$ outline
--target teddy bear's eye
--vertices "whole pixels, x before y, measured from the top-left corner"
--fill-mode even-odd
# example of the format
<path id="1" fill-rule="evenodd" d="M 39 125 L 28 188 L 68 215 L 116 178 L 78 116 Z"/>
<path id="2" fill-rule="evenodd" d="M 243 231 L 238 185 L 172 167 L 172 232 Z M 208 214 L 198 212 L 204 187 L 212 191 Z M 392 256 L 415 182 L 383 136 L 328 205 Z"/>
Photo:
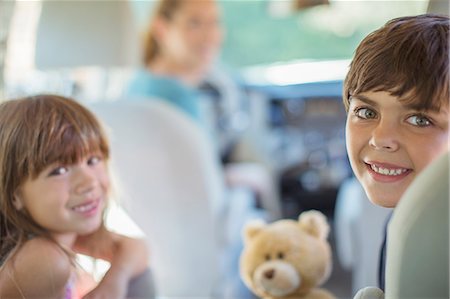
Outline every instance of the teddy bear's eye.
<path id="1" fill-rule="evenodd" d="M 270 254 L 266 254 L 265 256 L 265 260 L 268 261 L 271 259 Z"/>
<path id="2" fill-rule="evenodd" d="M 284 257 L 284 253 L 283 252 L 279 252 L 277 255 L 277 256 L 279 259 L 283 259 Z"/>

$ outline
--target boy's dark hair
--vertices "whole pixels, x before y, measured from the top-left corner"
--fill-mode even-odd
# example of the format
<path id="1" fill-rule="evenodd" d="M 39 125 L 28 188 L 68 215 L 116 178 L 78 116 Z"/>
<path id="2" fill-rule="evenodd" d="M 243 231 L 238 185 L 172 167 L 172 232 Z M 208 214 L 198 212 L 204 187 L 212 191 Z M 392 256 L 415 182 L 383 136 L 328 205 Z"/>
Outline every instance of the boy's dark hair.
<path id="1" fill-rule="evenodd" d="M 416 16 L 400 17 L 387 22 L 384 26 L 368 35 L 357 48 L 348 73 L 344 81 L 343 98 L 344 104 L 347 110 L 352 96 L 369 91 L 389 91 L 392 95 L 402 98 L 418 110 L 438 108 L 443 104 L 448 106 L 449 92 L 449 16 L 430 14 L 425 14 Z"/>

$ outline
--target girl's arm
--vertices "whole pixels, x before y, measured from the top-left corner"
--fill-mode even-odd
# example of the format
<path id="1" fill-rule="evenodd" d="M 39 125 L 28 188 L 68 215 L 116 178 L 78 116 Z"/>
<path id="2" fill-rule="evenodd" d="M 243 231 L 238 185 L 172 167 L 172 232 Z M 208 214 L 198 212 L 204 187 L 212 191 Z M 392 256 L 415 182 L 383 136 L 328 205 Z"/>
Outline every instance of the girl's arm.
<path id="1" fill-rule="evenodd" d="M 148 266 L 148 251 L 144 240 L 140 239 L 131 238 L 108 231 L 106 228 L 102 228 L 94 233 L 86 236 L 79 236 L 76 241 L 74 248 L 76 252 L 105 260 L 110 262 L 111 266 L 96 288 L 89 293 L 85 298 L 125 298 L 129 281 L 146 270 Z"/>
<path id="2" fill-rule="evenodd" d="M 19 250 L 13 258 L 7 261 L 0 271 L 0 298 L 64 298 L 67 284 L 70 278 L 72 268 L 70 258 L 58 245 L 48 239 L 37 237 L 26 242 Z"/>

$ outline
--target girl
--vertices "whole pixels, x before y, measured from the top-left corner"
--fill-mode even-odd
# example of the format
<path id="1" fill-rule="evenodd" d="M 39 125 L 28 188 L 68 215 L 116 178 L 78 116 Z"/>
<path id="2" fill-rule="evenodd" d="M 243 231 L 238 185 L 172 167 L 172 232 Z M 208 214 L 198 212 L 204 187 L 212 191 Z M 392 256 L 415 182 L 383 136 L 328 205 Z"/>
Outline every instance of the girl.
<path id="1" fill-rule="evenodd" d="M 79 298 L 125 298 L 129 280 L 147 269 L 147 251 L 144 241 L 130 238 L 110 232 L 103 225 L 103 215 L 109 198 L 110 184 L 108 171 L 109 147 L 105 134 L 93 114 L 73 100 L 57 96 L 43 95 L 4 102 L 0 107 L 0 298 Z M 88 286 L 81 281 L 74 259 L 76 252 L 96 258 L 100 258 L 110 262 L 111 267 L 96 287 Z"/>

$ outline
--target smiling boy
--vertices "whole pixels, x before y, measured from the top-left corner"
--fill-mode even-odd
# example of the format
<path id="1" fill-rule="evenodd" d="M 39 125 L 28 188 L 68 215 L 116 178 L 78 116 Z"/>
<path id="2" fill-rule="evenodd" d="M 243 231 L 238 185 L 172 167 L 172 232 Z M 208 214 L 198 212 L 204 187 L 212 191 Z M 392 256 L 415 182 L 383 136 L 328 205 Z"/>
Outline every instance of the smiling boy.
<path id="1" fill-rule="evenodd" d="M 367 36 L 358 47 L 344 83 L 343 98 L 347 111 L 346 134 L 347 149 L 352 169 L 372 202 L 383 207 L 394 208 L 404 192 L 419 173 L 433 160 L 448 150 L 449 96 L 449 18 L 446 16 L 428 14 L 419 16 L 403 17 L 389 21 L 386 25 Z M 380 287 L 384 290 L 384 246 L 381 253 L 380 272 Z"/>

